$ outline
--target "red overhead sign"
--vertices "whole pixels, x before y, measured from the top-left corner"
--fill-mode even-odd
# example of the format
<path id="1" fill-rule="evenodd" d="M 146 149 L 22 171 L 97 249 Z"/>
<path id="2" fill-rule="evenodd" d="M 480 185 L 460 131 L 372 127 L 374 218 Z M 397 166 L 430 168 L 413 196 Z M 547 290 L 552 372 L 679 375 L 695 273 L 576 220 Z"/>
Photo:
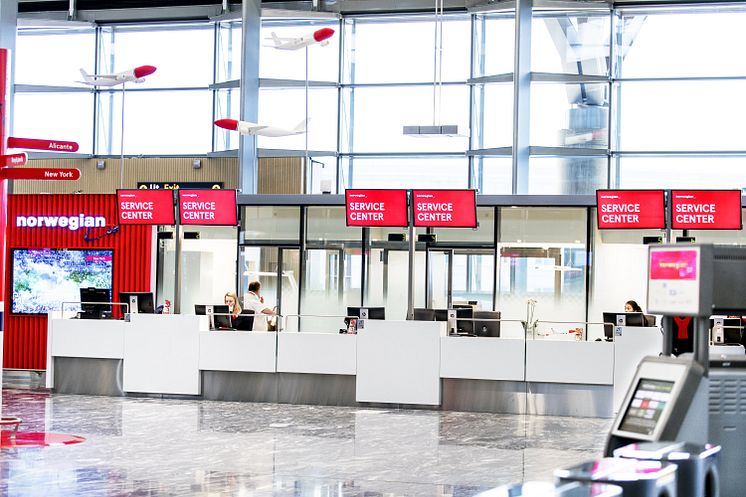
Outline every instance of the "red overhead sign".
<path id="1" fill-rule="evenodd" d="M 233 226 L 237 225 L 236 190 L 190 190 L 178 189 L 180 222 L 185 225 L 216 225 Z"/>
<path id="2" fill-rule="evenodd" d="M 74 168 L 39 168 L 17 167 L 0 168 L 0 178 L 11 180 L 78 180 L 81 175 L 80 169 Z"/>
<path id="3" fill-rule="evenodd" d="M 0 155 L 0 166 L 4 167 L 11 166 L 24 166 L 27 162 L 27 153 L 17 153 L 19 154 Z"/>
<path id="4" fill-rule="evenodd" d="M 475 190 L 412 190 L 414 227 L 456 227 L 473 228 L 477 227 Z"/>
<path id="5" fill-rule="evenodd" d="M 137 190 L 117 190 L 117 198 L 118 220 L 119 224 L 128 225 L 175 225 L 175 218 L 173 200 L 173 190 Z"/>
<path id="6" fill-rule="evenodd" d="M 665 229 L 665 218 L 664 195 L 663 190 L 597 190 L 598 229 Z"/>
<path id="7" fill-rule="evenodd" d="M 8 137 L 7 144 L 8 148 L 22 148 L 61 152 L 74 152 L 78 151 L 79 147 L 77 143 L 68 141 L 38 139 L 26 138 Z"/>
<path id="8" fill-rule="evenodd" d="M 672 229 L 725 229 L 740 230 L 742 226 L 741 190 L 672 190 L 671 195 L 672 217 Z"/>
<path id="9" fill-rule="evenodd" d="M 408 227 L 407 199 L 406 190 L 353 190 L 349 189 L 345 191 L 346 203 L 346 226 L 355 226 L 372 227 L 376 226 L 387 227 Z"/>

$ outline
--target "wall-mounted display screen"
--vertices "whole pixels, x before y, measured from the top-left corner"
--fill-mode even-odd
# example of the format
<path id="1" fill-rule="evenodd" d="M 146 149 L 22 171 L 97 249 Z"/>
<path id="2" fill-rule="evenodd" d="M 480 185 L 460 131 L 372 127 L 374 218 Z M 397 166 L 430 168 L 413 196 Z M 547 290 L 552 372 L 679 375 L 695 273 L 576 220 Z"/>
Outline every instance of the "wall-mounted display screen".
<path id="1" fill-rule="evenodd" d="M 12 249 L 11 312 L 15 314 L 44 314 L 54 310 L 61 310 L 61 302 L 80 302 L 80 287 L 90 287 L 112 289 L 113 259 L 113 251 L 104 249 Z M 80 311 L 80 305 L 66 305 L 64 311 Z"/>
<path id="2" fill-rule="evenodd" d="M 407 194 L 406 190 L 355 190 L 349 189 L 345 191 L 346 209 L 346 226 L 379 227 L 408 227 Z"/>
<path id="3" fill-rule="evenodd" d="M 476 203 L 476 195 L 474 190 L 413 190 L 412 194 L 413 204 L 413 213 L 414 227 L 450 227 L 477 228 Z"/>
<path id="4" fill-rule="evenodd" d="M 117 190 L 117 197 L 118 219 L 119 224 L 132 225 L 175 225 L 175 219 L 172 190 L 155 190 L 137 189 L 135 190 Z"/>
<path id="5" fill-rule="evenodd" d="M 672 190 L 671 195 L 671 205 L 672 213 L 671 220 L 673 229 L 725 229 L 738 230 L 742 229 L 741 190 Z"/>
<path id="6" fill-rule="evenodd" d="M 663 190 L 596 190 L 597 201 L 598 229 L 665 229 L 665 199 Z"/>
<path id="7" fill-rule="evenodd" d="M 236 194 L 235 190 L 187 190 L 179 189 L 178 194 L 181 225 L 206 225 L 233 226 L 237 225 L 237 215 Z"/>
<path id="8" fill-rule="evenodd" d="M 618 430 L 650 436 L 654 433 L 664 410 L 671 400 L 674 382 L 641 378 L 636 388 Z"/>

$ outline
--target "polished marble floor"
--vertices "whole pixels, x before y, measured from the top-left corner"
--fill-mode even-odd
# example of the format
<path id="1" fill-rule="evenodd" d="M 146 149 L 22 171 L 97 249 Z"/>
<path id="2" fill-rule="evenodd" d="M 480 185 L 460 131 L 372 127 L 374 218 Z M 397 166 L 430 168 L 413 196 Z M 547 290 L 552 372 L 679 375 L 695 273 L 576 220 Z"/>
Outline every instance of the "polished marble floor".
<path id="1" fill-rule="evenodd" d="M 21 430 L 59 432 L 85 436 L 88 442 L 75 446 L 23 449 L 3 449 L 0 453 L 0 496 L 70 496 L 329 497 L 392 497 L 397 496 L 470 497 L 497 485 L 534 480 L 551 480 L 552 469 L 599 457 L 611 420 L 606 419 L 405 410 L 347 408 L 143 398 L 120 398 L 50 394 L 32 380 L 25 385 L 6 373 L 3 394 L 3 414 L 24 418 Z"/>

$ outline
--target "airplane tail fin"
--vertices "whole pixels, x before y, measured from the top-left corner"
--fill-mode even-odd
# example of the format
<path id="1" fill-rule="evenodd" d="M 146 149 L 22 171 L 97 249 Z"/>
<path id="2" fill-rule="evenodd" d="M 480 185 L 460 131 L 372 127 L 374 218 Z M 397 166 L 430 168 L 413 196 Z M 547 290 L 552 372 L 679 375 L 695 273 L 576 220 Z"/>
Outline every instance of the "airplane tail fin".
<path id="1" fill-rule="evenodd" d="M 92 81 L 92 79 L 90 75 L 82 68 L 80 68 L 80 72 L 84 80 L 84 81 L 88 82 Z"/>
<path id="2" fill-rule="evenodd" d="M 293 129 L 293 132 L 298 133 L 302 133 L 306 131 L 307 124 L 310 119 L 304 119 L 298 123 Z"/>
<path id="3" fill-rule="evenodd" d="M 275 45 L 275 46 L 279 46 L 283 43 L 282 42 L 275 32 L 271 32 L 271 37 Z"/>

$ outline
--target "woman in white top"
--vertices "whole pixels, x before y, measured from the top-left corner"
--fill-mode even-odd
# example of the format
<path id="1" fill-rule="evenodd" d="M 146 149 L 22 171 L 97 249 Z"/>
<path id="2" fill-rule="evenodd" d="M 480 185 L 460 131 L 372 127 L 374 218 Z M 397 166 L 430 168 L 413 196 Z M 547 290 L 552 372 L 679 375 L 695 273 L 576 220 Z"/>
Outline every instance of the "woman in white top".
<path id="1" fill-rule="evenodd" d="M 248 292 L 244 297 L 244 306 L 246 309 L 254 311 L 254 316 L 253 331 L 267 331 L 267 316 L 272 316 L 276 314 L 273 309 L 265 304 L 263 298 L 260 294 L 261 284 L 257 281 L 252 281 L 248 287 Z"/>

